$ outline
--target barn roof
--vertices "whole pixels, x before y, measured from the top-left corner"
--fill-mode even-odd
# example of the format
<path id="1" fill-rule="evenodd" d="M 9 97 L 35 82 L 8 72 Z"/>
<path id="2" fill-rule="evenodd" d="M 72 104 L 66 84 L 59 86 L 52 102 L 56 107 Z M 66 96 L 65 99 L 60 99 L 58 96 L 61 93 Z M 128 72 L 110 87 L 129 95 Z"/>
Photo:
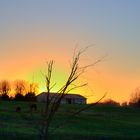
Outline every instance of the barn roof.
<path id="1" fill-rule="evenodd" d="M 83 96 L 78 94 L 67 93 L 69 94 L 65 94 L 65 98 L 70 98 L 83 99 L 87 99 Z M 50 93 L 50 96 L 54 96 L 54 97 L 58 95 L 58 93 Z M 38 95 L 36 96 L 40 96 L 47 93 L 48 92 L 43 92 Z"/>

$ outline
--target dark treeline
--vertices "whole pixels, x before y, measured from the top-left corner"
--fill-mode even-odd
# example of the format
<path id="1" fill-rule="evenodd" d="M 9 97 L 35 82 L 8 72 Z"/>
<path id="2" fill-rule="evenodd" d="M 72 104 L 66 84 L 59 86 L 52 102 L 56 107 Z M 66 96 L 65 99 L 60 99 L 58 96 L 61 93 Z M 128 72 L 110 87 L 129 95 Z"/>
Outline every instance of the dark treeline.
<path id="1" fill-rule="evenodd" d="M 137 87 L 132 93 L 130 97 L 129 101 L 125 101 L 121 103 L 117 102 L 115 100 L 109 99 L 107 99 L 103 102 L 98 104 L 100 105 L 113 106 L 128 107 L 136 107 L 140 108 L 140 87 Z"/>
<path id="2" fill-rule="evenodd" d="M 39 89 L 39 84 L 35 82 L 30 83 L 30 82 L 23 80 L 16 80 L 13 82 L 11 82 L 7 80 L 3 80 L 1 81 L 0 82 L 0 98 L 1 100 L 5 100 L 22 101 L 36 101 L 36 94 L 38 93 Z M 120 106 L 124 107 L 129 106 L 140 107 L 140 87 L 137 87 L 132 93 L 129 101 L 126 101 L 120 104 L 120 103 L 112 99 L 107 99 L 100 103 L 98 103 L 99 105 L 114 106 Z"/>
<path id="3" fill-rule="evenodd" d="M 37 83 L 34 82 L 30 83 L 24 80 L 17 80 L 13 82 L 11 82 L 7 80 L 2 80 L 0 83 L 0 99 L 3 100 L 9 100 L 24 101 L 35 101 L 36 99 L 36 95 L 38 92 L 39 87 Z"/>
<path id="4" fill-rule="evenodd" d="M 114 106 L 119 107 L 136 107 L 140 108 L 140 92 L 135 92 L 137 93 L 133 93 L 131 96 L 129 101 L 125 101 L 121 103 L 118 102 L 112 99 L 107 99 L 100 103 L 98 103 L 98 105 L 105 106 L 112 106 L 116 107 Z"/>

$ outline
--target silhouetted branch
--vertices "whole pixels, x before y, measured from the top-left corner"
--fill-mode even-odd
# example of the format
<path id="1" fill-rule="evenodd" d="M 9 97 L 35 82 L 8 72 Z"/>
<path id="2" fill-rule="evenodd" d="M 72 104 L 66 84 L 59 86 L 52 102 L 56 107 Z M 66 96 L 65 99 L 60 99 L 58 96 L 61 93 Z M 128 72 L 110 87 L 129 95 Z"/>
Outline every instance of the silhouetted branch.
<path id="1" fill-rule="evenodd" d="M 84 66 L 82 68 L 79 64 L 80 58 L 82 54 L 86 51 L 89 46 L 88 46 L 83 49 L 82 49 L 76 53 L 74 52 L 73 60 L 71 66 L 70 72 L 66 82 L 65 83 L 56 93 L 58 93 L 51 96 L 51 89 L 56 85 L 51 85 L 51 79 L 53 68 L 54 61 L 53 60 L 47 63 L 47 72 L 45 75 L 43 74 L 45 76 L 46 84 L 46 90 L 47 88 L 46 96 L 46 100 L 45 111 L 43 117 L 41 132 L 42 137 L 44 137 L 44 139 L 48 137 L 48 132 L 50 124 L 54 117 L 60 106 L 61 102 L 63 99 L 68 93 L 69 92 L 73 90 L 84 86 L 88 84 L 75 85 L 74 82 L 78 80 L 79 78 L 85 71 L 88 67 L 94 66 L 98 63 L 102 61 L 104 57 L 99 59 L 100 60 L 95 61 L 93 64 Z M 101 100 L 105 97 L 105 95 L 95 103 L 90 104 L 83 108 L 72 114 L 71 117 L 73 117 L 92 106 L 96 105 Z"/>

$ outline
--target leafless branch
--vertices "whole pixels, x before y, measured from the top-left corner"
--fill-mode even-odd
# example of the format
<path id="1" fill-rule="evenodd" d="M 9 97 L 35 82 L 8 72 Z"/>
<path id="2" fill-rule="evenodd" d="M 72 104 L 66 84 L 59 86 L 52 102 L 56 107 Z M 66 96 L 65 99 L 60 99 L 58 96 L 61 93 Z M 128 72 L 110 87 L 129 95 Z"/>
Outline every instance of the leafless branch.
<path id="1" fill-rule="evenodd" d="M 51 82 L 52 82 L 51 80 L 53 68 L 54 61 L 52 59 L 51 61 L 47 63 L 47 71 L 45 75 L 43 74 L 45 76 L 46 84 L 46 90 L 47 88 L 46 96 L 46 100 L 45 111 L 43 116 L 42 127 L 41 131 L 43 136 L 46 137 L 47 137 L 50 124 L 54 117 L 60 106 L 61 102 L 63 99 L 67 94 L 69 92 L 73 90 L 84 86 L 88 84 L 74 85 L 76 84 L 74 84 L 85 71 L 88 67 L 94 66 L 98 63 L 102 61 L 104 57 L 101 58 L 96 61 L 92 64 L 80 67 L 79 63 L 81 56 L 90 46 L 88 46 L 83 49 L 82 49 L 76 53 L 76 50 L 75 50 L 71 66 L 69 75 L 68 76 L 67 80 L 63 86 L 55 93 L 57 94 L 51 95 L 51 90 L 55 85 L 56 84 L 52 85 Z M 83 108 L 72 114 L 71 117 L 73 117 L 79 114 L 83 111 L 97 104 L 104 98 L 106 94 L 95 103 L 90 104 Z M 61 127 L 63 125 L 62 123 Z"/>

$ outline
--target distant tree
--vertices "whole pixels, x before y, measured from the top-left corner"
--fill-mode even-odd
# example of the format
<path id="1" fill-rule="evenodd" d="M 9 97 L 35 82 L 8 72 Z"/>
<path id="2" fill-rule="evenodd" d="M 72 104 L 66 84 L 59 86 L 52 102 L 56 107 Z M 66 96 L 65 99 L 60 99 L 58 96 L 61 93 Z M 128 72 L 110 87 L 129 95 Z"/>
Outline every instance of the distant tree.
<path id="1" fill-rule="evenodd" d="M 122 102 L 121 106 L 123 107 L 127 107 L 128 105 L 129 104 L 125 101 L 126 102 Z"/>
<path id="2" fill-rule="evenodd" d="M 115 101 L 116 100 L 109 99 L 105 100 L 102 104 L 104 105 L 113 106 L 120 106 L 120 103 Z"/>
<path id="3" fill-rule="evenodd" d="M 14 83 L 14 89 L 16 94 L 19 93 L 24 95 L 25 94 L 26 94 L 28 86 L 27 88 L 27 82 L 23 80 L 16 80 Z"/>
<path id="4" fill-rule="evenodd" d="M 132 94 L 129 102 L 129 105 L 137 106 L 140 107 L 140 87 L 137 87 Z"/>
<path id="5" fill-rule="evenodd" d="M 11 85 L 9 81 L 5 80 L 4 80 L 0 82 L 0 86 L 1 98 L 4 100 L 8 100 L 9 98 L 9 96 L 8 96 L 11 90 Z"/>
<path id="6" fill-rule="evenodd" d="M 79 79 L 79 78 L 85 71 L 88 67 L 93 66 L 100 62 L 103 58 L 100 59 L 96 61 L 93 64 L 84 66 L 80 66 L 79 62 L 81 56 L 86 49 L 82 49 L 84 50 L 80 50 L 78 53 L 74 54 L 70 70 L 70 72 L 66 81 L 62 87 L 56 92 L 58 94 L 54 97 L 50 96 L 52 88 L 56 85 L 54 84 L 52 84 L 51 77 L 52 79 L 52 74 L 54 61 L 50 61 L 47 65 L 47 73 L 45 74 L 44 75 L 46 82 L 46 88 L 47 90 L 46 95 L 46 99 L 44 111 L 42 113 L 42 117 L 41 126 L 40 130 L 41 140 L 48 140 L 49 129 L 53 119 L 60 106 L 62 100 L 65 96 L 68 93 L 73 90 L 84 86 L 88 84 L 77 85 L 75 82 Z M 66 124 L 71 118 L 77 115 L 88 108 L 97 104 L 106 96 L 104 94 L 104 96 L 97 101 L 97 102 L 87 105 L 81 109 L 71 114 L 70 118 L 68 118 L 65 120 L 63 120 L 63 123 L 62 123 L 52 130 L 53 131 L 54 131 L 59 128 L 63 126 L 62 125 Z"/>
<path id="7" fill-rule="evenodd" d="M 16 80 L 14 83 L 15 96 L 14 99 L 20 101 L 20 100 L 23 101 L 24 100 L 24 96 L 27 92 L 28 89 L 27 82 L 23 80 Z"/>
<path id="8" fill-rule="evenodd" d="M 33 82 L 29 84 L 29 91 L 27 92 L 37 94 L 39 89 L 39 87 L 38 83 Z"/>
<path id="9" fill-rule="evenodd" d="M 36 101 L 36 95 L 38 92 L 38 87 L 39 89 L 38 83 L 31 83 L 30 82 L 29 87 L 27 94 L 25 94 L 25 100 L 28 101 Z"/>

